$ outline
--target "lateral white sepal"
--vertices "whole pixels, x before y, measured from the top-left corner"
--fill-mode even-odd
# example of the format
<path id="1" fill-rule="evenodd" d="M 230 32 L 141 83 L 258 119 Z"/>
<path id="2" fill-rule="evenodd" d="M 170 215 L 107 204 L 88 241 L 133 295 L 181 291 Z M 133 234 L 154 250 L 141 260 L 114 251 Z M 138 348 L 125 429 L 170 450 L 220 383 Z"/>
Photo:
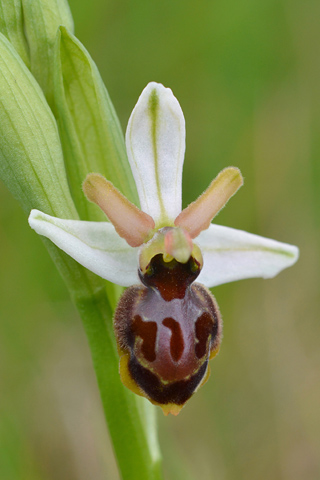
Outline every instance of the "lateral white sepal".
<path id="1" fill-rule="evenodd" d="M 70 220 L 65 220 L 50 216 L 38 210 L 32 210 L 29 219 L 29 225 L 39 234 L 48 238 L 56 245 L 79 263 L 101 277 L 113 283 L 123 286 L 130 286 L 134 284 L 140 283 L 137 272 L 138 268 L 137 261 L 138 255 L 137 248 L 130 247 L 125 240 L 119 237 L 111 223 L 105 222 L 97 222 Z"/>
<path id="2" fill-rule="evenodd" d="M 211 224 L 209 228 L 201 233 L 194 241 L 200 248 L 203 255 L 203 268 L 197 280 L 198 281 L 208 287 L 212 287 L 222 284 L 243 279 L 256 277 L 271 278 L 278 274 L 280 271 L 294 264 L 297 260 L 299 256 L 299 249 L 295 246 L 252 234 L 244 231 L 218 225 Z"/>

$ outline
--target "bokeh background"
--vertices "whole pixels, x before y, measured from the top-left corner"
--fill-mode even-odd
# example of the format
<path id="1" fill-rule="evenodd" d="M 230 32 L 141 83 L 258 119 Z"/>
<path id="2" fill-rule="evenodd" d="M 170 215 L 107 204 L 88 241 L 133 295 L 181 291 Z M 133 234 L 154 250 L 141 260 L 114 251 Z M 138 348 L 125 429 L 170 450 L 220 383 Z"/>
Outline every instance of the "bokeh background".
<path id="1" fill-rule="evenodd" d="M 185 206 L 203 191 L 214 176 L 225 166 L 237 165 L 245 176 L 245 185 L 218 216 L 216 222 L 298 245 L 301 252 L 300 262 L 270 281 L 254 279 L 217 287 L 214 291 L 224 318 L 224 338 L 220 355 L 213 361 L 211 379 L 187 405 L 178 417 L 165 418 L 159 410 L 160 439 L 163 452 L 165 476 L 169 480 L 281 480 L 315 480 L 320 478 L 320 349 L 319 241 L 320 237 L 320 94 L 319 29 L 320 3 L 316 0 L 165 0 L 158 2 L 151 0 L 70 0 L 78 37 L 85 45 L 98 65 L 124 128 L 139 94 L 149 81 L 154 80 L 172 88 L 184 111 L 187 128 L 187 147 L 183 184 Z M 4 186 L 0 184 L 0 479 L 5 480 L 118 480 L 117 472 L 106 430 L 90 358 L 80 320 L 69 300 L 67 292 L 39 238 L 29 228 L 24 214 Z"/>

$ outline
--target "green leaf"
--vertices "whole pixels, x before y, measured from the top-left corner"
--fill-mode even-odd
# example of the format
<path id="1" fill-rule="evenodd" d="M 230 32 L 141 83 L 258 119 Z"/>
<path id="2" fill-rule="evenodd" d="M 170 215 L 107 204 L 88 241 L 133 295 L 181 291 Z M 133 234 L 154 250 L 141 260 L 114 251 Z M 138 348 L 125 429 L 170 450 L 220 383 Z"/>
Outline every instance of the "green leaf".
<path id="1" fill-rule="evenodd" d="M 22 0 L 24 20 L 27 39 L 30 49 L 31 71 L 37 80 L 43 90 L 48 101 L 51 107 L 53 96 L 53 52 L 57 31 L 60 25 L 64 25 L 72 32 L 74 27 L 71 12 L 67 0 Z"/>
<path id="2" fill-rule="evenodd" d="M 29 212 L 33 208 L 37 208 L 47 213 L 66 218 L 77 218 L 77 214 L 68 188 L 59 136 L 55 119 L 47 103 L 39 86 L 13 47 L 4 36 L 0 33 L 0 176 L 16 198 L 20 200 L 25 210 Z"/>
<path id="3" fill-rule="evenodd" d="M 0 32 L 4 34 L 14 47 L 24 62 L 29 66 L 30 62 L 27 42 L 24 33 L 21 0 L 0 0 Z"/>
<path id="4" fill-rule="evenodd" d="M 106 218 L 95 205 L 89 203 L 83 194 L 81 186 L 88 173 L 95 172 L 100 173 L 113 183 L 126 197 L 137 204 L 138 198 L 135 185 L 128 162 L 122 131 L 115 111 L 97 68 L 87 51 L 79 41 L 63 27 L 60 27 L 56 48 L 54 85 L 55 103 L 68 178 L 72 195 L 82 219 L 98 220 Z"/>

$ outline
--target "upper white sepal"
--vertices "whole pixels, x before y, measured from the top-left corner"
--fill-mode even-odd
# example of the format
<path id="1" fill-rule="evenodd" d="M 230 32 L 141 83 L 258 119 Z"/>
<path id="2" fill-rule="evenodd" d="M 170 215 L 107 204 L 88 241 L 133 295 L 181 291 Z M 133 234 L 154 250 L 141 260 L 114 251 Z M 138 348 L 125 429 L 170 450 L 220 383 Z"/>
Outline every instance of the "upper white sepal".
<path id="1" fill-rule="evenodd" d="M 157 83 L 151 81 L 143 91 L 129 119 L 126 134 L 126 144 L 128 157 L 136 184 L 140 200 L 141 209 L 152 217 L 158 226 L 170 225 L 181 211 L 182 181 L 182 172 L 185 149 L 185 120 L 179 102 L 174 96 L 171 90 Z"/>
<path id="2" fill-rule="evenodd" d="M 297 260 L 299 256 L 299 249 L 295 246 L 252 234 L 244 231 L 222 226 L 211 224 L 209 228 L 201 233 L 194 241 L 200 248 L 203 255 L 203 268 L 197 280 L 198 281 L 208 287 L 212 287 L 222 284 L 243 279 L 256 277 L 271 278 L 278 274 L 280 271 L 294 264 Z"/>
<path id="3" fill-rule="evenodd" d="M 111 223 L 105 222 L 94 222 L 88 221 L 66 220 L 61 219 L 45 214 L 38 210 L 32 210 L 29 217 L 29 225 L 39 234 L 48 238 L 61 249 L 82 265 L 103 278 L 121 286 L 129 286 L 135 284 L 140 283 L 137 272 L 138 268 L 137 261 L 138 256 L 137 249 L 129 246 L 126 241 L 119 237 Z"/>

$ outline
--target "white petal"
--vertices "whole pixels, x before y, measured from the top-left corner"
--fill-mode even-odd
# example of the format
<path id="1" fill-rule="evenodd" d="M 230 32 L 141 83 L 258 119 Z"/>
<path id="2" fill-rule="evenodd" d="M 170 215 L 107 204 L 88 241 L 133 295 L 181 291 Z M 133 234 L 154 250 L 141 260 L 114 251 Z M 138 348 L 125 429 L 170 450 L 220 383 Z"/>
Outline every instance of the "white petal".
<path id="1" fill-rule="evenodd" d="M 256 277 L 269 278 L 274 277 L 282 270 L 294 264 L 297 260 L 299 255 L 298 247 L 283 243 L 239 230 L 211 224 L 209 228 L 198 236 L 195 241 L 199 246 L 203 254 L 204 266 L 197 280 L 208 287 L 211 287 L 237 280 Z"/>
<path id="2" fill-rule="evenodd" d="M 48 238 L 60 248 L 82 265 L 103 278 L 122 286 L 129 286 L 135 284 L 140 283 L 137 272 L 138 268 L 137 260 L 138 256 L 138 249 L 129 246 L 126 241 L 120 238 L 116 232 L 112 224 L 105 222 L 95 222 L 71 220 L 65 220 L 53 217 L 36 210 L 32 210 L 29 219 L 30 226 L 39 234 Z"/>
<path id="3" fill-rule="evenodd" d="M 170 90 L 162 85 L 152 82 L 144 89 L 130 117 L 126 133 L 126 142 L 128 157 L 135 180 L 140 200 L 141 209 L 152 217 L 158 225 L 164 226 L 164 223 L 169 221 L 172 225 L 177 215 L 181 212 L 181 192 L 182 172 L 185 148 L 185 120 L 179 103 Z"/>

